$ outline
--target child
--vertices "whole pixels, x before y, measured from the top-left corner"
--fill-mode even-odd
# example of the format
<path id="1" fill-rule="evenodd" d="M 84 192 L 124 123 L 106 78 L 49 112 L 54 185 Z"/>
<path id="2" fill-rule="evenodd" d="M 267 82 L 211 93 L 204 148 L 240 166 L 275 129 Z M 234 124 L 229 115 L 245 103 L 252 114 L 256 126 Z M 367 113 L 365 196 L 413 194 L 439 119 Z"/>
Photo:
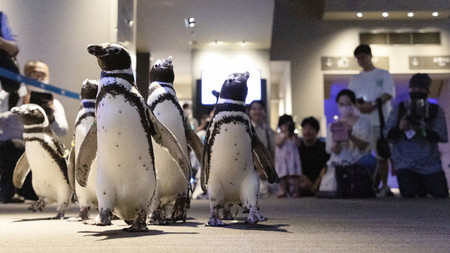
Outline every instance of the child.
<path id="1" fill-rule="evenodd" d="M 278 198 L 285 198 L 288 194 L 295 198 L 300 197 L 300 179 L 301 171 L 300 158 L 298 149 L 299 145 L 299 141 L 297 135 L 294 133 L 295 127 L 292 116 L 285 114 L 279 117 L 278 127 L 280 131 L 275 138 L 276 145 L 275 152 L 275 167 L 280 179 L 279 186 L 279 191 L 277 195 Z"/>

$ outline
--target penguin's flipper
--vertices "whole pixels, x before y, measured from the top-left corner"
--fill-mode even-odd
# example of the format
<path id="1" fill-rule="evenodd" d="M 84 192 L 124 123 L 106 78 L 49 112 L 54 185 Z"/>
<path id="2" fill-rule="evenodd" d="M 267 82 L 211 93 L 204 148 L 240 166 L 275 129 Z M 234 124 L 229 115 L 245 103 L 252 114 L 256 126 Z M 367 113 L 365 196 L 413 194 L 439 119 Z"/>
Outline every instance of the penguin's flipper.
<path id="1" fill-rule="evenodd" d="M 71 150 L 68 159 L 67 165 L 68 173 L 69 184 L 72 190 L 75 191 L 75 147 L 73 146 L 72 145 Z"/>
<path id="2" fill-rule="evenodd" d="M 201 176 L 200 181 L 202 190 L 207 193 L 207 184 L 209 179 L 210 161 L 209 162 L 210 156 L 210 149 L 206 148 L 203 149 L 203 153 L 201 161 Z M 208 127 L 205 136 L 205 143 L 209 143 L 210 133 L 211 135 L 209 125 Z"/>
<path id="3" fill-rule="evenodd" d="M 209 177 L 209 157 L 207 149 L 204 149 L 202 158 L 201 163 L 201 174 L 200 181 L 203 192 L 207 192 L 207 184 Z"/>
<path id="4" fill-rule="evenodd" d="M 75 177 L 77 181 L 82 187 L 86 187 L 90 170 L 96 158 L 97 152 L 97 127 L 94 123 L 90 128 L 83 141 L 80 147 L 79 152 L 77 156 L 75 167 Z"/>
<path id="5" fill-rule="evenodd" d="M 253 133 L 252 145 L 253 149 L 254 159 L 255 166 L 257 169 L 262 167 L 263 170 L 257 172 L 259 173 L 264 172 L 265 175 L 269 183 L 273 183 L 278 181 L 279 179 L 277 173 L 275 169 L 273 160 L 268 150 L 257 136 L 256 133 L 252 127 Z"/>
<path id="6" fill-rule="evenodd" d="M 26 178 L 26 177 L 30 171 L 30 167 L 28 162 L 27 160 L 26 153 L 24 152 L 17 162 L 13 174 L 13 183 L 15 187 L 21 189 Z"/>
<path id="7" fill-rule="evenodd" d="M 203 148 L 203 144 L 202 142 L 196 133 L 191 129 L 187 129 L 186 132 L 186 136 L 188 145 L 189 145 L 194 152 L 199 162 L 202 160 Z"/>
<path id="8" fill-rule="evenodd" d="M 154 140 L 165 149 L 167 149 L 169 154 L 176 162 L 181 172 L 185 178 L 186 182 L 189 182 L 191 175 L 191 171 L 192 171 L 189 158 L 185 153 L 182 148 L 177 139 L 174 135 L 164 124 L 160 122 L 150 109 L 148 109 L 147 112 L 149 118 L 150 132 Z"/>

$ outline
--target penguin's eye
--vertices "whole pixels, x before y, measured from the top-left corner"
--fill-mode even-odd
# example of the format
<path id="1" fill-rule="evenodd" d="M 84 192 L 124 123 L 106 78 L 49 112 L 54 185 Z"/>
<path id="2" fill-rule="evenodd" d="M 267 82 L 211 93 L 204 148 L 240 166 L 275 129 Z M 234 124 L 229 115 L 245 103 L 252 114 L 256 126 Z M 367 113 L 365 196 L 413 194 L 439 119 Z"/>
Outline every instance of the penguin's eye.
<path id="1" fill-rule="evenodd" d="M 120 50 L 119 49 L 115 49 L 112 51 L 116 54 L 118 54 Z"/>

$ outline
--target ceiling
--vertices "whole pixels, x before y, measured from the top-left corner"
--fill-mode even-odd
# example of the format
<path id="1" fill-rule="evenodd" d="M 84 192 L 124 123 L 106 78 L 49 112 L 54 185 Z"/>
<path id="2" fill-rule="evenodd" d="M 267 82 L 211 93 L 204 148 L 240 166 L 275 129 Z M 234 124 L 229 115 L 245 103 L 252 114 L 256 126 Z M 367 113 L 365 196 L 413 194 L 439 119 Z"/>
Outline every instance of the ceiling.
<path id="1" fill-rule="evenodd" d="M 137 1 L 137 35 L 136 48 L 138 52 L 150 52 L 151 64 L 159 58 L 173 57 L 177 85 L 191 84 L 191 50 L 210 48 L 232 49 L 237 48 L 242 48 L 242 41 L 245 41 L 245 48 L 254 49 L 269 49 L 271 44 L 272 27 L 274 0 L 163 0 Z M 184 18 L 195 18 L 195 28 L 186 28 Z"/>
<path id="2" fill-rule="evenodd" d="M 190 85 L 192 81 L 191 74 L 191 50 L 212 48 L 229 49 L 243 48 L 242 41 L 245 41 L 245 48 L 252 49 L 270 49 L 271 45 L 273 19 L 275 0 L 138 0 L 136 8 L 136 34 L 136 48 L 138 52 L 149 52 L 151 64 L 160 58 L 173 57 L 177 85 Z M 360 21 L 373 19 L 407 19 L 407 12 L 413 11 L 416 13 L 414 19 L 448 19 L 450 15 L 448 0 L 436 0 L 432 1 L 424 0 L 361 0 L 357 1 L 347 0 L 338 1 L 334 0 L 317 0 L 313 3 L 308 0 L 294 0 L 298 1 L 309 1 L 296 5 L 300 8 L 306 4 L 317 4 L 323 6 L 322 20 L 355 20 Z M 277 83 L 285 64 L 278 62 L 271 62 L 271 84 Z M 195 17 L 195 27 L 191 28 L 185 26 L 185 18 Z M 430 14 L 440 7 L 439 17 L 431 17 Z M 387 18 L 381 16 L 382 11 L 390 11 L 391 15 Z M 357 18 L 356 13 L 360 11 L 364 13 L 363 18 Z"/>

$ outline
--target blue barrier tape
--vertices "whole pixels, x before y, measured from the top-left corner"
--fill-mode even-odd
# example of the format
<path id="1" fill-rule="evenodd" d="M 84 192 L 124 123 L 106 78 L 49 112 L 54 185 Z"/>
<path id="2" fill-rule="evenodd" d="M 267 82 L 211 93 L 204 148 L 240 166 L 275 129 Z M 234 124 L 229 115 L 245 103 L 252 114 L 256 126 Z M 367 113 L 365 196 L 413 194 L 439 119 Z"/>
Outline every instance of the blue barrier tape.
<path id="1" fill-rule="evenodd" d="M 78 93 L 67 90 L 51 85 L 43 83 L 38 81 L 16 73 L 0 67 L 0 76 L 2 76 L 11 80 L 12 80 L 25 83 L 25 84 L 40 88 L 60 95 L 80 100 L 81 98 L 80 94 Z"/>

